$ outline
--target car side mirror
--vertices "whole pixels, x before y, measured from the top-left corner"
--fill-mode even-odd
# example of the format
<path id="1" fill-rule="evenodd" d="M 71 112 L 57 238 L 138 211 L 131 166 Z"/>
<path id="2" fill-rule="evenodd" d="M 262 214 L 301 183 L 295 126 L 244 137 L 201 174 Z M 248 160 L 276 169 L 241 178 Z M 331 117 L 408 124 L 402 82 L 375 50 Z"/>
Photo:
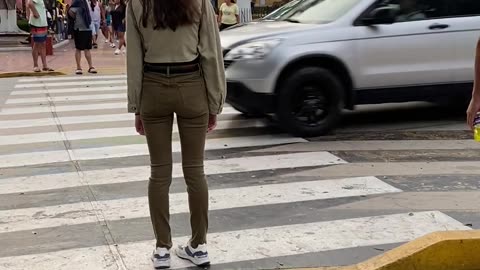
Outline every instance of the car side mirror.
<path id="1" fill-rule="evenodd" d="M 363 24 L 369 26 L 373 25 L 386 24 L 392 24 L 395 22 L 394 11 L 391 7 L 381 7 L 374 10 L 368 15 L 362 19 Z"/>

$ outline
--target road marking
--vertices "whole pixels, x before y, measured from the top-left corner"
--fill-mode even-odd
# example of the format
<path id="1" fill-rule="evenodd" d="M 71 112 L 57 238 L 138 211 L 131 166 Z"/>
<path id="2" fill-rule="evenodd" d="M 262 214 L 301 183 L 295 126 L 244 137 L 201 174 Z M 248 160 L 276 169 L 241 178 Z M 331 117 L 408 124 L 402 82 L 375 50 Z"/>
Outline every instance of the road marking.
<path id="1" fill-rule="evenodd" d="M 396 193 L 401 191 L 374 177 L 363 177 L 359 178 L 353 178 L 289 183 L 219 189 L 209 190 L 210 199 L 209 210 L 219 210 L 296 202 L 370 195 L 375 194 Z M 25 230 L 30 230 L 60 226 L 88 223 L 92 222 L 92 209 L 86 206 L 86 202 L 42 207 L 6 210 L 0 211 L 0 233 Z M 108 221 L 149 217 L 148 198 L 144 197 L 102 201 L 98 201 L 97 204 L 103 215 Z M 170 214 L 189 213 L 188 198 L 188 193 L 172 193 L 170 197 Z M 75 213 L 73 216 L 68 213 Z"/>
<path id="2" fill-rule="evenodd" d="M 270 227 L 214 233 L 208 234 L 208 251 L 213 264 L 220 264 L 296 255 L 333 250 L 407 242 L 436 231 L 464 230 L 472 230 L 452 218 L 438 211 L 414 212 L 412 216 L 407 213 L 329 221 Z M 71 249 L 53 252 L 40 253 L 33 255 L 25 255 L 0 258 L 0 264 L 10 270 L 18 270 L 29 269 L 33 264 L 38 270 L 60 269 L 67 265 L 70 270 L 112 270 L 117 269 L 108 246 Z M 153 240 L 117 245 L 127 269 L 149 270 L 153 267 L 150 260 L 151 252 L 155 244 Z M 191 264 L 172 255 L 172 269 L 191 267 Z M 190 237 L 178 237 L 173 239 L 174 246 L 186 243 Z"/>
<path id="3" fill-rule="evenodd" d="M 95 115 L 95 114 L 83 116 L 77 116 L 59 117 L 58 120 L 62 125 L 80 124 L 91 123 L 114 122 L 123 121 L 133 121 L 135 117 L 133 113 L 123 113 L 119 114 L 115 114 Z M 37 127 L 44 126 L 49 126 L 53 125 L 54 119 L 52 118 L 40 118 L 36 119 L 14 120 L 8 120 L 0 121 L 0 129 L 19 128 Z M 231 107 L 226 107 L 222 113 L 222 115 L 240 115 L 240 113 Z M 96 113 L 93 110 L 92 113 Z"/>
<path id="4" fill-rule="evenodd" d="M 127 86 L 110 86 L 108 87 L 91 87 L 73 88 L 51 89 L 28 90 L 24 90 L 16 91 L 11 92 L 10 96 L 26 95 L 51 94 L 73 93 L 92 92 L 96 92 L 98 93 L 106 91 L 114 91 L 127 90 Z"/>
<path id="5" fill-rule="evenodd" d="M 226 149 L 248 147 L 277 145 L 282 144 L 299 143 L 308 142 L 300 138 L 294 138 L 284 135 L 272 136 L 274 135 L 260 135 L 258 136 L 235 137 L 208 139 L 206 146 L 206 150 L 211 150 Z M 146 144 L 133 144 L 129 145 L 125 145 L 95 148 L 75 149 L 71 150 L 76 158 L 76 160 L 89 160 L 115 158 L 148 155 L 148 149 Z M 71 161 L 65 150 L 59 150 L 57 151 L 46 151 L 4 155 L 0 155 L 0 168 L 45 164 Z M 173 141 L 172 146 L 173 152 L 181 152 L 181 146 L 179 141 Z"/>
<path id="6" fill-rule="evenodd" d="M 208 239 L 209 254 L 213 263 L 217 264 L 247 261 L 304 254 L 333 250 L 407 242 L 436 231 L 462 230 L 472 230 L 456 220 L 438 211 L 430 212 L 417 212 L 412 216 L 406 213 L 402 214 L 378 216 L 322 222 L 260 228 L 209 234 Z M 151 267 L 151 263 L 148 259 L 148 252 L 155 243 L 151 241 L 142 242 L 120 245 L 120 252 L 123 256 L 127 268 L 144 269 Z M 184 268 L 192 265 L 173 256 L 172 269 Z M 186 243 L 188 237 L 173 238 L 174 245 Z"/>
<path id="7" fill-rule="evenodd" d="M 122 93 L 120 94 L 104 94 L 86 95 L 64 96 L 57 96 L 33 98 L 11 98 L 6 101 L 6 104 L 25 104 L 43 102 L 48 102 L 49 100 L 52 102 L 59 102 L 76 101 L 97 100 L 120 99 L 125 99 L 128 93 Z"/>
<path id="8" fill-rule="evenodd" d="M 125 109 L 125 114 L 127 111 L 127 102 L 117 102 L 115 103 L 102 103 L 79 105 L 62 105 L 51 107 L 46 103 L 42 106 L 27 106 L 23 107 L 19 106 L 14 108 L 3 108 L 0 112 L 0 116 L 7 115 L 16 115 L 37 113 L 54 112 L 59 112 L 82 111 L 93 111 L 105 109 Z"/>
<path id="9" fill-rule="evenodd" d="M 45 102 L 43 105 L 23 106 L 17 106 L 13 108 L 0 108 L 0 116 L 9 115 L 16 115 L 37 113 L 52 112 L 61 112 L 84 111 L 91 111 L 109 109 L 122 109 L 127 110 L 127 102 L 114 102 L 89 104 L 75 105 L 67 105 L 49 106 L 49 104 Z M 229 105 L 225 103 L 223 114 L 228 114 L 231 112 L 237 112 Z"/>
<path id="10" fill-rule="evenodd" d="M 128 136 L 134 136 L 138 135 L 132 123 L 132 127 L 114 128 L 96 129 L 72 131 L 65 132 L 66 137 L 70 140 L 97 139 L 100 138 L 110 138 Z M 60 132 L 48 132 L 46 133 L 23 134 L 17 135 L 0 136 L 0 145 L 13 145 L 33 143 L 52 142 L 64 140 Z M 263 119 L 251 119 L 247 120 L 239 120 L 219 121 L 215 130 L 245 129 L 243 128 L 259 128 L 268 126 L 268 122 Z M 175 134 L 179 132 L 177 124 L 173 124 L 173 131 Z"/>
<path id="11" fill-rule="evenodd" d="M 122 84 L 126 84 L 126 80 L 102 80 L 100 81 L 84 81 L 56 82 L 42 83 L 20 84 L 15 85 L 15 89 L 33 88 L 46 87 L 46 88 L 53 87 L 77 86 L 88 85 L 111 85 Z"/>
<path id="12" fill-rule="evenodd" d="M 47 78 L 43 77 L 28 78 L 20 79 L 17 81 L 21 83 L 32 82 L 43 82 L 62 81 L 68 81 L 89 80 L 100 80 L 121 79 L 125 79 L 128 77 L 125 75 L 110 75 L 106 76 L 102 75 L 98 75 L 93 76 L 79 76 L 51 77 Z"/>
<path id="13" fill-rule="evenodd" d="M 346 162 L 327 152 L 309 152 L 301 153 L 273 155 L 245 157 L 215 160 L 206 160 L 204 164 L 207 175 L 212 175 L 270 170 L 290 168 L 294 168 L 315 167 L 327 165 L 342 164 Z M 82 185 L 79 177 L 77 173 L 62 173 L 58 174 L 37 175 L 24 177 L 0 179 L 0 194 L 16 193 L 21 192 L 29 192 L 43 190 L 59 189 L 75 187 Z M 102 185 L 141 181 L 147 180 L 150 173 L 150 166 L 137 166 L 131 167 L 87 171 L 82 172 L 85 176 L 84 181 L 91 185 Z M 173 167 L 172 178 L 183 177 L 181 163 L 174 163 Z"/>

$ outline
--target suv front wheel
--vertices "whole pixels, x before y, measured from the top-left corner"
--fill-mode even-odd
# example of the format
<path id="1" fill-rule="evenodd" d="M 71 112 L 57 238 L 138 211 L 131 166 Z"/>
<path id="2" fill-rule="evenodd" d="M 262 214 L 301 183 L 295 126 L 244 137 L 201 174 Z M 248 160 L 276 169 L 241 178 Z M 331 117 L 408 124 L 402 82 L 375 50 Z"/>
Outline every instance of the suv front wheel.
<path id="1" fill-rule="evenodd" d="M 305 137 L 310 137 L 324 135 L 334 127 L 339 122 L 343 105 L 343 97 L 344 89 L 342 84 L 334 74 L 326 69 L 318 67 L 305 67 L 291 74 L 284 82 L 278 94 L 278 100 L 276 113 L 281 126 L 288 132 L 296 136 Z"/>

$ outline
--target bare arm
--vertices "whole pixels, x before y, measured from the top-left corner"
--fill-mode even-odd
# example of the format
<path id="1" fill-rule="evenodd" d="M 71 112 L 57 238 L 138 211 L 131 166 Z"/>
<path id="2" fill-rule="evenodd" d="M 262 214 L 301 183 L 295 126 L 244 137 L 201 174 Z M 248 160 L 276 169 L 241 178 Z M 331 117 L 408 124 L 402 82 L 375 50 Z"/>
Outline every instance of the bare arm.
<path id="1" fill-rule="evenodd" d="M 32 0 L 29 0 L 27 6 L 28 6 L 28 10 L 32 12 L 34 17 L 37 18 L 39 18 L 39 14 L 35 7 L 35 6 Z"/>
<path id="2" fill-rule="evenodd" d="M 473 130 L 475 119 L 480 110 L 480 38 L 477 42 L 476 50 L 475 55 L 474 81 L 474 85 L 472 93 L 472 98 L 469 106 L 467 110 L 467 123 Z"/>
<path id="3" fill-rule="evenodd" d="M 474 83 L 473 96 L 477 98 L 480 98 L 480 38 L 477 44 L 475 58 L 475 70 Z"/>
<path id="4" fill-rule="evenodd" d="M 236 10 L 235 14 L 236 20 L 236 22 L 237 24 L 241 22 L 240 21 L 239 14 L 240 14 L 238 5 L 235 4 Z"/>

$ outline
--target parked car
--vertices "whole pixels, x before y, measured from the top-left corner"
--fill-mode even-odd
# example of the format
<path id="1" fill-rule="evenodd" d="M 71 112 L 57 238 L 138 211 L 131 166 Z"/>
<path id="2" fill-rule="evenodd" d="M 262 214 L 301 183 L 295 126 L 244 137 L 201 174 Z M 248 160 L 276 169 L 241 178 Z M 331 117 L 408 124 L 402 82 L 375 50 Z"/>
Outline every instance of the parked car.
<path id="1" fill-rule="evenodd" d="M 469 96 L 472 88 L 475 45 L 480 35 L 480 0 L 302 0 L 300 4 L 292 2 L 293 8 L 284 10 L 269 19 L 235 27 L 221 33 L 228 88 L 227 101 L 238 110 L 249 115 L 275 114 L 281 126 L 294 135 L 303 136 L 318 136 L 330 131 L 338 123 L 343 109 L 353 109 L 358 104 L 368 104 L 446 99 L 461 101 Z"/>

